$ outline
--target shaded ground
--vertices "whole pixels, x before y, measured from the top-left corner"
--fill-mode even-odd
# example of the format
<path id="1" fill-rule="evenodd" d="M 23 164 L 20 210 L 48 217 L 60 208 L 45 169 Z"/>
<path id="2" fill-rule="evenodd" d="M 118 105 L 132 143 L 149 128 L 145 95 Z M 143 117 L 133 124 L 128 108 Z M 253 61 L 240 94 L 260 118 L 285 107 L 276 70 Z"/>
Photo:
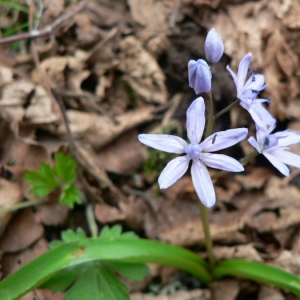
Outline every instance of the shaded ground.
<path id="1" fill-rule="evenodd" d="M 22 40 L 1 46 L 0 63 L 0 129 L 1 151 L 0 206 L 10 207 L 22 201 L 37 200 L 28 192 L 30 187 L 22 182 L 24 169 L 38 169 L 41 162 L 52 163 L 53 152 L 59 151 L 72 152 L 70 145 L 76 148 L 78 164 L 78 184 L 83 194 L 84 204 L 72 210 L 58 203 L 57 195 L 51 195 L 46 203 L 17 211 L 1 213 L 0 244 L 2 273 L 5 277 L 47 250 L 48 242 L 59 238 L 61 229 L 82 227 L 89 233 L 85 212 L 86 206 L 92 203 L 98 225 L 119 223 L 145 237 L 191 248 L 204 255 L 203 234 L 198 209 L 198 204 L 189 173 L 169 189 L 160 191 L 157 184 L 157 176 L 171 156 L 147 149 L 137 141 L 137 133 L 174 133 L 185 137 L 185 111 L 195 96 L 187 82 L 187 64 L 190 59 L 204 58 L 204 42 L 207 31 L 214 26 L 224 41 L 225 53 L 220 63 L 213 68 L 213 92 L 216 113 L 235 99 L 235 87 L 225 67 L 228 63 L 236 71 L 240 60 L 248 51 L 253 53 L 252 67 L 265 75 L 268 87 L 262 96 L 272 99 L 269 109 L 279 120 L 278 130 L 291 129 L 300 131 L 299 67 L 300 47 L 300 5 L 298 0 L 271 1 L 139 0 L 91 0 L 85 9 L 59 26 L 52 34 L 34 40 Z M 226 175 L 216 183 L 217 203 L 211 210 L 211 228 L 217 259 L 239 258 L 270 263 L 300 276 L 300 242 L 299 238 L 300 212 L 299 172 L 295 170 L 289 178 L 282 178 L 265 159 L 259 157 L 248 166 L 243 174 Z M 154 282 L 164 283 L 168 287 L 158 286 L 157 292 L 183 290 L 171 296 L 160 296 L 156 298 L 135 294 L 131 299 L 265 299 L 296 299 L 295 297 L 273 288 L 242 280 L 230 279 L 214 283 L 209 290 L 204 290 L 189 277 L 175 275 L 173 269 L 153 266 L 151 278 L 143 283 L 129 283 L 130 292 L 153 291 Z M 255 134 L 254 124 L 245 110 L 236 106 L 230 113 L 219 119 L 215 126 L 216 131 L 243 126 L 249 128 L 250 136 Z M 77 5 L 63 0 L 45 1 L 38 28 L 43 28 Z M 28 14 L 0 3 L 0 28 L 3 34 L 28 20 Z M 49 92 L 49 87 L 54 87 L 63 100 L 73 138 L 68 134 L 58 104 Z M 252 151 L 246 139 L 241 145 L 228 150 L 230 155 L 238 159 Z M 40 299 L 63 299 L 61 294 L 51 296 L 49 291 L 38 290 L 36 296 Z M 34 292 L 21 299 L 35 299 Z M 297 144 L 292 150 L 300 155 L 300 149 Z"/>

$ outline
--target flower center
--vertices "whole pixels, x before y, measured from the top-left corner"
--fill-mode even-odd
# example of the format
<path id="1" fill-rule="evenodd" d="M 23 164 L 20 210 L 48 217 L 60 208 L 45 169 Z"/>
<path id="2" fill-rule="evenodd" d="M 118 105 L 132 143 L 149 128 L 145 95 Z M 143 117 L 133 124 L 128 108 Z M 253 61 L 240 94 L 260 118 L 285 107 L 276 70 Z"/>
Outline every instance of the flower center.
<path id="1" fill-rule="evenodd" d="M 186 153 L 193 159 L 194 159 L 198 158 L 200 154 L 202 149 L 201 148 L 199 144 L 189 144 L 186 149 Z"/>
<path id="2" fill-rule="evenodd" d="M 270 148 L 278 145 L 278 140 L 279 138 L 273 135 L 269 135 L 267 136 L 266 136 L 263 142 L 263 145 L 262 145 L 264 149 Z"/>

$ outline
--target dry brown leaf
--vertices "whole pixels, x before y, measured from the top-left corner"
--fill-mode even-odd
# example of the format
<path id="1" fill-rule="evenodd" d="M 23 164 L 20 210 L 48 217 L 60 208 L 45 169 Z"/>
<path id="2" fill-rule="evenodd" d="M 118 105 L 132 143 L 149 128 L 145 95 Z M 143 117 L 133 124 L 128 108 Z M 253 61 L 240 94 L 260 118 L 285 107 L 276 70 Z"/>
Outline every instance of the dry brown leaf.
<path id="1" fill-rule="evenodd" d="M 116 117 L 117 124 L 110 118 L 107 116 L 100 116 L 96 114 L 88 113 L 72 110 L 68 110 L 67 113 L 70 128 L 74 136 L 78 138 L 83 142 L 89 144 L 94 148 L 98 149 L 106 145 L 122 133 L 152 119 L 153 118 L 152 113 L 154 109 L 152 106 L 146 106 Z M 49 127 L 50 131 L 66 139 L 67 135 L 65 124 L 61 123 L 57 129 L 54 127 Z"/>
<path id="2" fill-rule="evenodd" d="M 123 174 L 127 175 L 131 174 L 139 169 L 145 161 L 147 157 L 147 152 L 145 146 L 144 148 L 137 138 L 138 134 L 137 130 L 134 130 L 126 132 L 98 152 L 96 157 L 97 161 L 101 167 L 110 172 L 118 174 Z"/>
<path id="3" fill-rule="evenodd" d="M 197 289 L 189 291 L 184 291 L 176 292 L 175 294 L 171 295 L 161 295 L 157 296 L 141 294 L 142 293 L 131 294 L 130 297 L 131 300 L 209 300 L 211 299 L 211 295 L 209 290 L 204 290 Z"/>
<path id="4" fill-rule="evenodd" d="M 24 210 L 17 212 L 14 216 L 10 221 L 6 230 L 0 241 L 0 247 L 1 251 L 5 253 L 18 252 L 25 249 L 29 247 L 39 239 L 44 233 L 44 229 L 42 225 L 38 223 L 35 219 L 35 215 L 30 207 Z"/>
<path id="5" fill-rule="evenodd" d="M 5 208 L 10 207 L 22 201 L 22 196 L 20 188 L 18 184 L 8 181 L 2 178 L 0 178 L 0 208 Z M 5 213 L 0 213 L 0 225 L 1 223 L 0 231 L 0 235 L 1 237 L 8 223 L 11 218 L 13 213 L 11 212 L 3 212 Z"/>
<path id="6" fill-rule="evenodd" d="M 119 210 L 118 208 L 110 206 L 104 203 L 99 203 L 101 204 L 96 204 L 95 209 L 95 215 L 97 219 L 100 223 L 105 224 L 111 222 L 120 221 L 125 219 L 126 215 Z"/>
<path id="7" fill-rule="evenodd" d="M 148 51 L 156 57 L 162 53 L 167 49 L 168 45 L 168 40 L 167 35 L 170 33 L 168 21 L 168 18 L 171 12 L 171 9 L 165 5 L 163 1 L 158 2 L 153 0 L 127 0 L 128 4 L 130 8 L 131 15 L 133 20 L 140 25 L 137 29 L 137 34 L 139 38 L 142 42 Z"/>
<path id="8" fill-rule="evenodd" d="M 120 65 L 118 67 L 124 74 L 123 78 L 137 94 L 144 98 L 146 101 L 163 104 L 167 101 L 167 93 L 164 81 L 165 81 L 165 77 L 161 69 L 154 58 L 142 47 L 141 42 L 132 36 L 124 38 L 120 43 L 120 47 L 122 52 L 122 57 L 120 61 Z"/>
<path id="9" fill-rule="evenodd" d="M 40 67 L 46 74 L 51 86 L 56 88 L 59 90 L 68 89 L 70 85 L 68 81 L 68 74 L 71 74 L 75 72 L 82 71 L 84 66 L 82 61 L 74 57 L 68 56 L 61 57 L 59 56 L 55 56 L 53 57 L 47 58 L 41 62 Z M 32 73 L 32 79 L 38 83 L 42 83 L 42 79 L 40 73 L 38 69 L 34 69 Z"/>
<path id="10" fill-rule="evenodd" d="M 257 251 L 254 247 L 253 244 L 247 244 L 245 245 L 240 245 L 229 247 L 223 246 L 225 247 L 220 247 L 216 246 L 213 250 L 216 258 L 218 262 L 219 261 L 230 259 L 243 259 L 252 261 L 261 262 L 263 261 L 261 257 Z"/>
<path id="11" fill-rule="evenodd" d="M 278 257 L 271 263 L 270 264 L 282 269 L 283 269 L 296 275 L 296 276 L 300 276 L 300 257 L 299 253 L 292 253 L 291 251 L 285 250 L 283 251 L 282 251 Z"/>
<path id="12" fill-rule="evenodd" d="M 211 299 L 216 300 L 235 300 L 240 290 L 240 284 L 238 280 L 236 279 L 222 279 L 224 280 L 220 280 L 213 282 L 210 286 L 212 295 Z"/>
<path id="13" fill-rule="evenodd" d="M 251 169 L 251 173 L 248 175 L 241 175 L 237 174 L 235 175 L 235 179 L 242 185 L 244 189 L 248 190 L 253 189 L 257 189 L 262 188 L 265 183 L 272 173 L 272 171 L 270 168 L 260 167 L 256 167 Z"/>
<path id="14" fill-rule="evenodd" d="M 56 292 L 54 295 L 50 290 L 42 289 L 37 289 L 33 291 L 20 298 L 20 300 L 38 300 L 63 300 L 64 298 L 64 293 L 60 292 Z"/>
<path id="15" fill-rule="evenodd" d="M 271 200 L 275 202 L 278 206 L 291 207 L 299 207 L 300 205 L 300 192 L 298 188 L 294 186 L 290 185 L 283 184 L 282 179 L 278 178 L 279 177 L 272 176 L 269 180 L 266 186 L 265 191 L 266 196 Z"/>
<path id="16" fill-rule="evenodd" d="M 4 277 L 6 277 L 11 274 L 15 272 L 28 263 L 39 256 L 48 251 L 48 243 L 45 239 L 41 238 L 29 248 L 23 251 L 17 253 L 7 254 L 3 255 L 2 261 L 3 273 Z"/>
<path id="17" fill-rule="evenodd" d="M 60 115 L 53 109 L 52 100 L 49 96 L 48 94 L 43 87 L 38 85 L 35 89 L 35 91 L 34 95 L 31 100 L 29 105 L 25 112 L 24 119 L 25 123 L 36 124 L 43 124 L 52 123 L 57 121 L 60 119 Z"/>
<path id="18" fill-rule="evenodd" d="M 285 300 L 285 298 L 279 290 L 271 286 L 263 285 L 261 285 L 258 297 L 258 300 Z"/>
<path id="19" fill-rule="evenodd" d="M 5 66 L 0 65 L 0 87 L 1 87 L 5 84 L 10 83 L 13 79 L 13 71 L 12 69 Z"/>
<path id="20" fill-rule="evenodd" d="M 48 204 L 43 204 L 38 206 L 35 208 L 36 212 L 35 214 L 35 218 L 37 222 L 42 223 L 49 226 L 60 226 L 64 225 L 67 219 L 70 209 L 67 205 L 63 205 L 59 203 L 46 203 Z"/>

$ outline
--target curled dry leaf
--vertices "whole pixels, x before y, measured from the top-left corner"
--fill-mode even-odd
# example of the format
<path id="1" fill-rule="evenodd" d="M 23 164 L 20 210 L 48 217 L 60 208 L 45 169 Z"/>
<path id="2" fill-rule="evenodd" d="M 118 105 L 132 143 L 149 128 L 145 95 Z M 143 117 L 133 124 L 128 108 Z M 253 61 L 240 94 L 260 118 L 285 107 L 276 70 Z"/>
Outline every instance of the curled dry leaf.
<path id="1" fill-rule="evenodd" d="M 0 178 L 0 208 L 5 208 L 10 207 L 22 201 L 22 196 L 20 188 L 18 184 L 8 181 L 2 178 Z M 12 216 L 12 212 L 2 212 L 4 213 L 0 213 L 0 225 L 1 223 L 0 231 L 0 235 L 1 237 L 9 221 Z"/>
<path id="2" fill-rule="evenodd" d="M 137 94 L 144 98 L 146 101 L 163 104 L 167 99 L 167 93 L 164 81 L 165 81 L 165 77 L 161 69 L 155 59 L 142 47 L 141 42 L 132 36 L 124 38 L 120 43 L 120 47 L 122 52 L 121 55 L 120 65 L 118 67 L 124 74 L 123 78 Z"/>
<path id="3" fill-rule="evenodd" d="M 128 3 L 130 10 L 132 18 L 139 26 L 137 28 L 137 34 L 144 45 L 148 51 L 156 57 L 166 50 L 168 46 L 168 40 L 167 36 L 170 32 L 168 18 L 172 11 L 172 8 L 167 6 L 164 1 L 144 0 L 129 0 Z M 155 32 L 157 34 L 152 34 Z"/>
<path id="4" fill-rule="evenodd" d="M 65 89 L 69 87 L 68 76 L 70 74 L 83 70 L 83 62 L 78 59 L 74 57 L 66 56 L 62 57 L 58 56 L 47 58 L 42 61 L 40 65 L 41 69 L 47 74 L 47 77 L 50 82 L 51 87 L 55 87 L 59 90 L 61 89 Z M 42 78 L 38 69 L 34 69 L 32 73 L 32 79 L 36 82 L 41 83 Z"/>
<path id="5" fill-rule="evenodd" d="M 38 85 L 35 89 L 35 92 L 32 98 L 28 107 L 25 112 L 24 120 L 29 123 L 32 124 L 41 124 L 52 123 L 59 120 L 60 116 L 56 111 L 56 114 L 53 108 L 52 101 L 48 94 L 42 86 Z"/>
<path id="6" fill-rule="evenodd" d="M 18 80 L 11 82 L 2 86 L 1 92 L 0 105 L 6 105 L 3 107 L 1 107 L 0 114 L 6 121 L 10 122 L 14 120 L 19 121 L 23 119 L 25 111 L 22 106 L 28 101 L 30 95 L 34 90 L 35 86 L 29 81 L 25 80 Z"/>
<path id="7" fill-rule="evenodd" d="M 153 118 L 152 113 L 154 109 L 152 106 L 146 106 L 116 117 L 117 125 L 109 116 L 100 116 L 96 114 L 81 112 L 73 110 L 68 110 L 67 113 L 70 128 L 75 138 L 79 138 L 82 142 L 89 144 L 96 149 L 98 149 L 106 145 L 122 133 L 152 119 Z M 67 135 L 65 126 L 62 122 L 57 129 L 54 127 L 49 127 L 50 131 L 55 134 L 57 134 L 66 139 Z"/>

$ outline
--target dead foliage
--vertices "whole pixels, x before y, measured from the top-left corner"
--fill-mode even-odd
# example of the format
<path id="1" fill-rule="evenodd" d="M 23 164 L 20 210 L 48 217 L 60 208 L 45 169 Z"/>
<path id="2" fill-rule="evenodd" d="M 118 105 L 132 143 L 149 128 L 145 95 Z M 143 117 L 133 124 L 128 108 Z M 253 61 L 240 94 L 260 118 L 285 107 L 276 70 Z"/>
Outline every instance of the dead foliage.
<path id="1" fill-rule="evenodd" d="M 251 68 L 256 68 L 265 75 L 268 86 L 263 96 L 271 98 L 270 110 L 281 122 L 281 127 L 300 131 L 299 87 L 300 31 L 300 5 L 298 0 L 270 1 L 174 0 L 90 0 L 87 6 L 77 14 L 63 22 L 48 35 L 34 39 L 18 41 L 16 50 L 9 44 L 1 45 L 0 64 L 0 126 L 1 154 L 0 209 L 8 208 L 25 201 L 37 200 L 29 193 L 29 186 L 23 183 L 24 169 L 38 170 L 41 162 L 53 163 L 53 154 L 59 150 L 74 154 L 79 166 L 78 184 L 84 196 L 84 205 L 72 211 L 59 203 L 57 195 L 51 195 L 42 205 L 18 211 L 14 210 L 0 212 L 0 243 L 2 275 L 7 276 L 46 251 L 51 240 L 59 238 L 58 228 L 66 228 L 70 219 L 78 226 L 87 229 L 83 206 L 93 202 L 95 217 L 99 225 L 119 223 L 147 237 L 182 246 L 193 247 L 202 253 L 204 249 L 204 236 L 198 210 L 198 201 L 189 175 L 185 176 L 169 189 L 160 191 L 157 184 L 157 177 L 167 160 L 163 155 L 155 162 L 155 155 L 137 141 L 138 132 L 170 133 L 175 131 L 184 137 L 186 109 L 195 96 L 187 86 L 187 64 L 189 59 L 204 58 L 203 44 L 207 30 L 214 26 L 224 41 L 225 55 L 213 71 L 213 94 L 216 100 L 216 110 L 220 110 L 235 99 L 235 88 L 225 67 L 228 63 L 236 71 L 240 60 L 248 51 L 253 53 Z M 225 175 L 216 184 L 217 202 L 210 215 L 212 237 L 215 244 L 216 259 L 239 258 L 270 263 L 299 275 L 299 242 L 300 208 L 299 173 L 293 171 L 290 179 L 283 179 L 266 160 L 259 158 L 247 166 L 245 174 Z M 287 299 L 283 293 L 271 287 L 255 286 L 247 281 L 228 279 L 215 282 L 209 290 L 199 289 L 178 292 L 173 295 L 148 296 L 138 292 L 154 277 L 169 278 L 171 273 L 157 269 L 148 280 L 134 289 L 131 298 L 135 300 L 194 299 L 234 299 L 254 290 L 260 300 L 275 299 Z M 44 9 L 38 27 L 43 28 L 73 9 L 80 1 L 53 1 L 44 1 Z M 240 107 L 235 107 L 227 117 L 219 119 L 215 127 L 226 129 L 230 126 L 247 126 L 252 134 L 254 129 L 249 117 Z M 6 29 L 19 25 L 24 16 L 13 8 L 0 5 L 0 31 L 3 35 Z M 62 299 L 62 293 L 53 295 L 47 290 L 37 289 L 21 299 Z M 49 89 L 54 87 L 66 107 L 65 112 L 72 137 L 68 131 L 60 108 Z M 245 140 L 239 149 L 230 150 L 235 157 L 240 153 L 248 154 L 252 149 Z M 299 144 L 294 146 L 293 151 L 300 154 Z M 154 164 L 147 164 L 154 159 Z"/>

